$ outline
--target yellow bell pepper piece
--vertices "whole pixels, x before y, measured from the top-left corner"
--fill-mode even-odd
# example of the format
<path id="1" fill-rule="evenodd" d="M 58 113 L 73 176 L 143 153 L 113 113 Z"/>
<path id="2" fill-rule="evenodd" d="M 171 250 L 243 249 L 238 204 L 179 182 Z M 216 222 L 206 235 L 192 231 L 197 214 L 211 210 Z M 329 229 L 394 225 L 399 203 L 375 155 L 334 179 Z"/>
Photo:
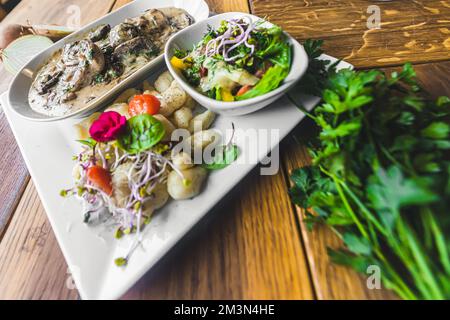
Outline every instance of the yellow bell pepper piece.
<path id="1" fill-rule="evenodd" d="M 231 92 L 227 90 L 223 89 L 221 89 L 221 90 L 222 101 L 229 102 L 233 102 L 235 99 Z"/>
<path id="2" fill-rule="evenodd" d="M 170 62 L 173 67 L 178 69 L 183 70 L 187 68 L 187 66 L 182 59 L 180 59 L 174 56 L 175 57 L 172 57 Z"/>

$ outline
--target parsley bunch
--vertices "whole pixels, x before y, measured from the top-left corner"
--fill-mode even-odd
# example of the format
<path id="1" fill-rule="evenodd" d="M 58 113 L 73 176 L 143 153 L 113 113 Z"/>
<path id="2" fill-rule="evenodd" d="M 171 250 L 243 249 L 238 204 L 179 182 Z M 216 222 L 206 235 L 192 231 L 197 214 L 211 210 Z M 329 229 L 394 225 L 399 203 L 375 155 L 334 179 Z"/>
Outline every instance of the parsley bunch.
<path id="1" fill-rule="evenodd" d="M 403 299 L 450 299 L 450 98 L 442 97 L 433 102 L 417 83 L 414 71 L 410 64 L 406 64 L 401 72 L 394 72 L 390 77 L 378 70 L 364 71 L 340 70 L 325 80 L 323 71 L 317 81 L 323 86 L 323 102 L 310 116 L 320 129 L 312 142 L 310 150 L 313 162 L 311 166 L 295 170 L 292 175 L 294 186 L 290 191 L 293 201 L 302 208 L 309 209 L 306 220 L 310 228 L 316 223 L 323 223 L 331 227 L 344 242 L 345 247 L 339 250 L 329 250 L 330 257 L 337 263 L 349 266 L 358 271 L 365 273 L 369 265 L 378 265 L 381 269 L 382 281 L 386 287 L 393 290 Z"/>

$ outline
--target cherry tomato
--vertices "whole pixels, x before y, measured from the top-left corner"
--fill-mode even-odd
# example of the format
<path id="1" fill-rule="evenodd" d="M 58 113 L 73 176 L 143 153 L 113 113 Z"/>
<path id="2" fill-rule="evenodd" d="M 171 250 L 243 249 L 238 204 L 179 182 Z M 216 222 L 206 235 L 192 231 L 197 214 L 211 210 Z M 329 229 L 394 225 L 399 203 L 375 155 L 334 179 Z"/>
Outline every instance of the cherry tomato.
<path id="1" fill-rule="evenodd" d="M 87 174 L 88 181 L 92 183 L 92 185 L 98 188 L 104 192 L 109 195 L 112 195 L 113 190 L 112 187 L 112 180 L 111 175 L 109 171 L 100 166 L 93 166 L 89 168 L 88 167 Z"/>
<path id="2" fill-rule="evenodd" d="M 244 87 L 243 85 L 237 93 L 236 96 L 241 96 L 245 94 L 247 92 L 253 88 L 253 86 L 249 85 L 244 85 Z"/>
<path id="3" fill-rule="evenodd" d="M 147 114 L 154 115 L 158 113 L 160 109 L 161 104 L 159 100 L 155 96 L 148 94 L 144 94 L 142 95 L 138 95 L 133 98 L 130 102 L 128 111 L 131 116 L 134 116 L 145 113 Z"/>

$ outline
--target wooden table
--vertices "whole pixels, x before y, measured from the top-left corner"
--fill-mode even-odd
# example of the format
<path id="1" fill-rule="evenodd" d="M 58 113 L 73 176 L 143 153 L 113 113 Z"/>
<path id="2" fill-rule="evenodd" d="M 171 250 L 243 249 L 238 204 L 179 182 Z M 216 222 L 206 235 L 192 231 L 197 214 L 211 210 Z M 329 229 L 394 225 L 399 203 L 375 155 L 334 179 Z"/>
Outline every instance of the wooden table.
<path id="1" fill-rule="evenodd" d="M 309 160 L 304 146 L 290 136 L 281 143 L 282 169 L 276 176 L 260 176 L 256 171 L 250 174 L 189 236 L 156 267 L 125 295 L 125 299 L 372 299 L 396 298 L 393 294 L 384 290 L 368 290 L 365 284 L 366 280 L 349 269 L 331 264 L 326 253 L 326 247 L 338 247 L 340 243 L 326 228 L 317 228 L 311 233 L 307 231 L 302 220 L 302 212 L 293 206 L 288 196 L 289 172 L 294 168 L 307 164 Z M 251 12 L 277 23 L 300 40 L 311 38 L 325 38 L 327 53 L 346 60 L 361 69 L 379 67 L 389 71 L 408 61 L 414 62 L 420 81 L 435 95 L 450 95 L 450 1 L 429 0 L 381 2 L 360 0 L 280 0 L 234 0 L 230 1 L 208 0 L 213 12 L 238 11 Z M 78 292 L 67 287 L 70 275 L 33 184 L 25 166 L 4 115 L 0 113 L 0 135 L 2 158 L 0 171 L 0 299 L 78 299 Z M 1 23 L 65 23 L 69 16 L 68 5 L 77 5 L 81 10 L 81 23 L 85 24 L 121 6 L 131 0 L 23 0 Z M 381 29 L 367 29 L 367 6 L 377 4 L 381 9 Z M 11 78 L 5 71 L 0 70 L 0 93 L 6 90 Z M 304 122 L 295 131 L 294 135 L 307 139 L 310 123 Z"/>

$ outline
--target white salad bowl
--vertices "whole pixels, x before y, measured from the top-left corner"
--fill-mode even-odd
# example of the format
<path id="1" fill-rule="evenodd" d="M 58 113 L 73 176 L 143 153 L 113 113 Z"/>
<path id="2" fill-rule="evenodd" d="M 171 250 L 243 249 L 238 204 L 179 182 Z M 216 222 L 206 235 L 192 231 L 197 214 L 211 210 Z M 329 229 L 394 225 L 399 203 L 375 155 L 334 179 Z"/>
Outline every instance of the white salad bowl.
<path id="1" fill-rule="evenodd" d="M 207 33 L 209 26 L 216 28 L 220 26 L 221 21 L 229 19 L 246 17 L 250 18 L 254 22 L 262 19 L 258 17 L 250 14 L 235 12 L 229 12 L 211 17 L 187 28 L 177 33 L 167 42 L 165 50 L 165 58 L 168 69 L 174 78 L 181 84 L 182 88 L 186 91 L 200 104 L 214 112 L 220 114 L 227 116 L 235 116 L 248 114 L 262 109 L 281 97 L 300 80 L 306 71 L 308 66 L 308 57 L 302 45 L 287 33 L 285 33 L 292 48 L 292 63 L 290 72 L 278 88 L 264 95 L 246 100 L 230 102 L 217 101 L 201 93 L 188 83 L 180 70 L 172 66 L 170 62 L 176 49 L 191 49 L 202 40 L 203 36 Z M 270 22 L 266 22 L 263 26 L 274 26 Z"/>

